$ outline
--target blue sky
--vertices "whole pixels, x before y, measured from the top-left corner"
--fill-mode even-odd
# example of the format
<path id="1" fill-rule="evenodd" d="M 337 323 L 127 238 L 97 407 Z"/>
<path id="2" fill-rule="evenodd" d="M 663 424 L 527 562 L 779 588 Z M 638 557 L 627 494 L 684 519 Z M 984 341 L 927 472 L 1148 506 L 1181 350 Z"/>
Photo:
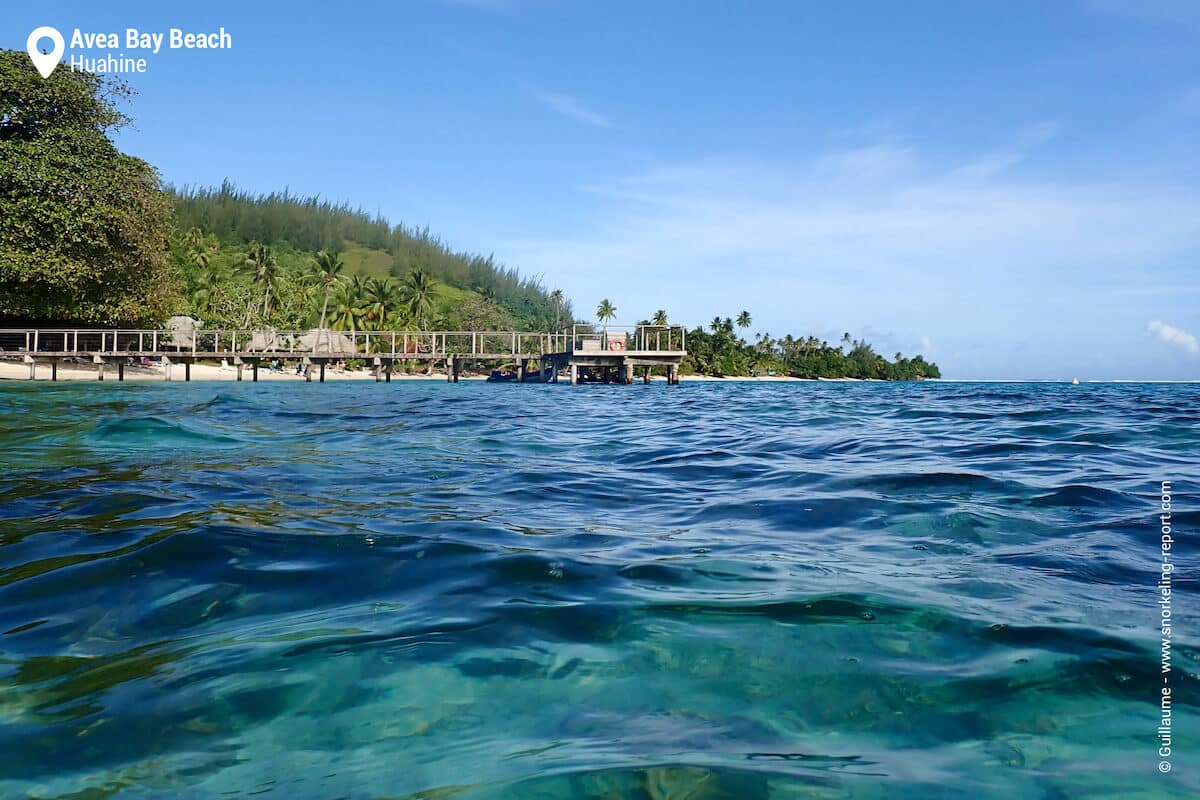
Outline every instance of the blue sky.
<path id="1" fill-rule="evenodd" d="M 0 46 L 24 49 L 27 33 L 41 25 L 88 31 L 228 30 L 234 47 L 226 51 L 166 51 L 148 57 L 148 73 L 127 77 L 139 93 L 129 109 L 137 123 L 118 137 L 121 147 L 152 162 L 172 184 L 234 183 L 254 191 L 281 189 L 349 201 L 397 221 L 430 227 L 456 248 L 484 252 L 564 290 L 584 314 L 608 296 L 627 322 L 666 308 L 674 320 L 694 324 L 749 309 L 757 331 L 838 338 L 844 330 L 869 339 L 885 354 L 923 352 L 952 377 L 1200 378 L 1200 4 L 1189 0 L 1018 2 L 573 2 L 569 0 L 420 0 L 380 3 L 206 3 L 10 3 L 0 14 Z"/>

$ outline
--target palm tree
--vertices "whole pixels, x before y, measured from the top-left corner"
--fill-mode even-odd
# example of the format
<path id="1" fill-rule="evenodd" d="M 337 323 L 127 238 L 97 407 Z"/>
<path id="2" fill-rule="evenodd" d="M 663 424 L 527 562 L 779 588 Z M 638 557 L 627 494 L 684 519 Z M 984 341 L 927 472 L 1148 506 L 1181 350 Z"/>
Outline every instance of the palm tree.
<path id="1" fill-rule="evenodd" d="M 323 298 L 319 330 L 326 331 L 326 322 L 331 290 L 339 283 L 344 267 L 339 255 L 322 250 L 317 253 L 314 262 L 310 265 L 306 278 L 309 284 L 315 288 L 321 289 L 323 293 Z M 326 338 L 327 350 L 329 346 L 329 336 L 326 332 Z"/>
<path id="2" fill-rule="evenodd" d="M 752 323 L 751 316 L 749 312 L 743 309 L 738 316 L 736 322 L 739 328 L 748 328 Z"/>
<path id="3" fill-rule="evenodd" d="M 606 324 L 614 318 L 617 310 L 610 301 L 605 297 L 598 306 L 596 312 L 597 319 L 602 323 Z"/>
<path id="4" fill-rule="evenodd" d="M 411 318 L 419 330 L 424 330 L 433 307 L 434 297 L 434 287 L 432 279 L 424 271 L 417 269 L 408 274 L 401 288 L 403 299 Z"/>
<path id="5" fill-rule="evenodd" d="M 709 326 L 714 334 L 718 333 L 721 329 L 722 325 L 721 319 L 718 317 L 714 317 Z"/>
<path id="6" fill-rule="evenodd" d="M 396 282 L 390 276 L 382 279 L 370 278 L 366 281 L 363 308 L 365 318 L 375 330 L 387 330 L 387 324 L 395 318 L 403 302 L 403 296 Z"/>
<path id="7" fill-rule="evenodd" d="M 662 309 L 658 309 L 654 314 L 651 321 L 653 325 L 664 327 L 668 325 L 668 319 L 667 312 Z"/>
<path id="8" fill-rule="evenodd" d="M 550 300 L 555 310 L 555 328 L 556 332 L 561 329 L 561 311 L 564 300 L 564 292 L 560 289 L 556 289 L 550 293 Z"/>
<path id="9" fill-rule="evenodd" d="M 190 249 L 195 249 L 200 247 L 204 241 L 204 236 L 201 230 L 197 227 L 192 227 L 182 235 L 182 242 L 184 246 Z"/>
<path id="10" fill-rule="evenodd" d="M 364 307 L 366 284 L 361 275 L 352 275 L 348 279 L 344 278 L 337 282 L 333 296 L 333 315 L 331 321 L 331 327 L 335 330 L 346 330 L 350 331 L 352 339 L 361 327 L 365 316 Z"/>
<path id="11" fill-rule="evenodd" d="M 211 313 L 217 301 L 221 297 L 227 277 L 223 272 L 217 269 L 203 269 L 193 280 L 190 293 L 190 298 L 195 310 Z"/>
<path id="12" fill-rule="evenodd" d="M 269 316 L 271 300 L 277 288 L 281 276 L 278 263 L 270 247 L 255 242 L 251 244 L 243 259 L 242 269 L 250 275 L 252 282 L 260 287 L 262 292 L 261 304 L 254 302 L 248 307 L 245 324 L 248 328 L 253 313 L 261 306 L 264 317 Z"/>

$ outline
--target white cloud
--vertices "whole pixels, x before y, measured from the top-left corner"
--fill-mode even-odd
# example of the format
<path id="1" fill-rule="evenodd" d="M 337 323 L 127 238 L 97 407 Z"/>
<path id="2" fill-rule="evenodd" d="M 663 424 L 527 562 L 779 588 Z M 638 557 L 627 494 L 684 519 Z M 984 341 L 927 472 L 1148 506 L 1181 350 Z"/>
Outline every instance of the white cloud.
<path id="1" fill-rule="evenodd" d="M 594 126 L 608 128 L 613 126 L 609 118 L 589 108 L 578 99 L 568 95 L 538 89 L 534 89 L 530 92 L 537 100 L 561 114 L 582 123 Z"/>
<path id="2" fill-rule="evenodd" d="M 994 354 L 1012 353 L 1016 341 L 1039 340 L 1039 359 L 1060 359 L 1054 364 L 1077 364 L 1098 341 L 1115 342 L 1116 324 L 1143 325 L 1154 306 L 1171 310 L 1181 288 L 1196 283 L 1187 268 L 1200 246 L 1200 187 L 1141 170 L 1092 182 L 994 163 L 987 169 L 965 169 L 1003 150 L 1019 159 L 1026 148 L 1055 134 L 1057 128 L 1047 125 L 1016 134 L 1009 146 L 949 161 L 931 158 L 919 150 L 887 143 L 811 154 L 802 159 L 745 159 L 672 162 L 584 188 L 593 197 L 576 218 L 556 223 L 559 233 L 500 242 L 498 256 L 531 272 L 554 275 L 566 291 L 585 306 L 604 296 L 639 316 L 639 303 L 667 306 L 674 319 L 693 324 L 741 307 L 751 309 L 758 324 L 776 334 L 817 332 L 831 326 L 855 331 L 870 323 L 893 333 L 896 348 L 933 350 L 961 373 L 982 374 L 1007 369 L 1000 357 L 951 363 L 963 340 L 987 341 Z M 1128 375 L 1137 366 L 1135 353 L 1122 350 L 1130 367 L 1114 366 Z"/>
<path id="3" fill-rule="evenodd" d="M 1200 354 L 1200 340 L 1194 335 L 1186 331 L 1157 320 L 1148 323 L 1147 329 L 1158 336 L 1162 341 L 1181 348 L 1193 355 Z"/>
<path id="4" fill-rule="evenodd" d="M 964 170 L 961 164 L 937 168 L 906 149 L 874 147 L 823 154 L 802 163 L 715 161 L 673 165 L 588 188 L 602 203 L 568 238 L 526 239 L 507 243 L 504 257 L 533 271 L 551 273 L 565 266 L 595 267 L 610 280 L 640 282 L 655 274 L 695 274 L 694 267 L 737 264 L 742 281 L 759 276 L 820 282 L 830 269 L 876 275 L 916 274 L 925 283 L 968 280 L 982 285 L 995 279 L 1068 289 L 1093 291 L 1106 288 L 1095 273 L 1097 267 L 1117 268 L 1131 278 L 1139 271 L 1129 264 L 1144 263 L 1200 245 L 1200 193 L 1193 187 L 1141 182 L 1066 183 L 1012 178 L 1004 169 Z"/>

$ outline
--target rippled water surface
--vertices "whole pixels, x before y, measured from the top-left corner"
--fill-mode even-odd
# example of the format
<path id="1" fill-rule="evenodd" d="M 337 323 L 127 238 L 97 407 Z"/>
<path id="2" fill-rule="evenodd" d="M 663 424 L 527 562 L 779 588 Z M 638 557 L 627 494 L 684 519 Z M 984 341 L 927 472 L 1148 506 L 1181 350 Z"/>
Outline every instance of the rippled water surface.
<path id="1" fill-rule="evenodd" d="M 1200 792 L 1200 698 L 1196 628 L 1200 460 L 1200 387 L 1192 385 L 856 384 L 705 384 L 602 387 L 399 384 L 4 385 L 0 394 L 0 796 L 50 797 L 513 798 L 745 799 L 772 798 L 1184 798 Z M 1161 480 L 1175 482 L 1175 772 L 1159 775 L 1158 505 Z"/>

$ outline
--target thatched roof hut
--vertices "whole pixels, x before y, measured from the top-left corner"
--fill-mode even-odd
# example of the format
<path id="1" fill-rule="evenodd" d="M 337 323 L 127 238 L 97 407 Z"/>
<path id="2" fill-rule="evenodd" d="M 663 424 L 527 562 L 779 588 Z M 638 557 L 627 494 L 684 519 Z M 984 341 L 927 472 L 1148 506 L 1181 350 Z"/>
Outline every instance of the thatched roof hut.
<path id="1" fill-rule="evenodd" d="M 297 344 L 298 348 L 318 354 L 327 354 L 351 356 L 356 354 L 356 348 L 352 339 L 344 333 L 326 329 L 312 329 L 299 337 Z"/>
<path id="2" fill-rule="evenodd" d="M 172 316 L 167 320 L 166 327 L 170 334 L 159 344 L 168 347 L 173 347 L 177 349 L 191 349 L 195 346 L 197 333 L 203 326 L 202 322 L 187 316 Z"/>

